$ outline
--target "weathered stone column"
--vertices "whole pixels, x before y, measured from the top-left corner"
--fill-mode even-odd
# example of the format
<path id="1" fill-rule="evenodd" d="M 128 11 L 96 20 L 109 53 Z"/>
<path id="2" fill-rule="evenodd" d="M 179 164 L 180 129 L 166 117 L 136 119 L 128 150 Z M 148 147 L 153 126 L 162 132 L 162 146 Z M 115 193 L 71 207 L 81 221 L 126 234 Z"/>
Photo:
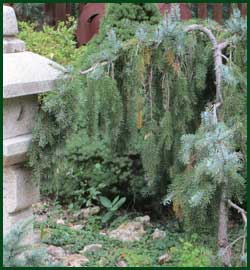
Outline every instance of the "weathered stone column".
<path id="1" fill-rule="evenodd" d="M 27 168 L 25 168 L 24 163 L 27 159 L 27 152 L 32 139 L 32 131 L 34 123 L 34 117 L 38 108 L 38 93 L 42 93 L 52 89 L 61 72 L 62 67 L 50 60 L 37 54 L 25 51 L 25 43 L 15 37 L 18 32 L 16 17 L 14 11 L 11 7 L 4 6 L 3 9 L 3 97 L 3 192 L 3 209 L 4 221 L 3 228 L 4 234 L 9 231 L 12 226 L 19 221 L 33 216 L 31 205 L 39 200 L 39 187 L 33 183 L 31 177 L 31 171 Z M 28 239 L 31 244 L 33 240 L 33 232 L 31 227 L 30 233 Z M 60 68 L 54 68 L 56 65 Z"/>

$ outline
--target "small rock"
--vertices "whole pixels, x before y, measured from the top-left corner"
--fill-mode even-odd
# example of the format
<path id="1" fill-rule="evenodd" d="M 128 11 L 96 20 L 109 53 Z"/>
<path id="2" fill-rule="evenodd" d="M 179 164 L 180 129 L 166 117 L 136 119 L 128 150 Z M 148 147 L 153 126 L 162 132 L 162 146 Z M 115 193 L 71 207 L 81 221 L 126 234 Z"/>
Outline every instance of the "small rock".
<path id="1" fill-rule="evenodd" d="M 55 257 L 60 258 L 64 257 L 66 254 L 65 250 L 63 248 L 54 246 L 52 245 L 51 245 L 47 247 L 47 253 Z"/>
<path id="2" fill-rule="evenodd" d="M 84 253 L 89 252 L 95 252 L 103 247 L 102 246 L 101 244 L 91 244 L 86 246 L 85 246 L 82 252 Z"/>
<path id="3" fill-rule="evenodd" d="M 80 267 L 85 264 L 89 262 L 88 258 L 85 257 L 85 256 L 78 254 L 72 254 L 68 256 L 63 260 L 65 266 L 78 267 Z"/>
<path id="4" fill-rule="evenodd" d="M 43 215 L 39 215 L 35 216 L 35 221 L 39 223 L 43 223 L 47 221 L 48 217 L 46 214 L 41 214 Z"/>
<path id="5" fill-rule="evenodd" d="M 109 234 L 106 232 L 101 232 L 103 231 L 99 232 L 99 234 L 103 236 L 107 236 Z"/>
<path id="6" fill-rule="evenodd" d="M 150 216 L 146 215 L 141 217 L 136 217 L 135 220 L 136 221 L 141 223 L 145 225 L 150 223 Z"/>
<path id="7" fill-rule="evenodd" d="M 32 205 L 33 213 L 37 215 L 41 215 L 47 213 L 49 205 L 48 207 L 48 204 L 45 202 L 40 201 L 36 203 L 35 203 Z"/>
<path id="8" fill-rule="evenodd" d="M 152 237 L 154 240 L 157 239 L 164 239 L 166 236 L 166 232 L 158 229 L 159 228 L 156 228 L 153 233 L 152 236 Z"/>
<path id="9" fill-rule="evenodd" d="M 58 219 L 57 221 L 56 219 L 56 224 L 60 224 L 64 225 L 65 223 L 66 222 L 62 219 Z"/>
<path id="10" fill-rule="evenodd" d="M 161 265 L 170 261 L 171 260 L 171 256 L 167 253 L 163 255 L 158 258 L 158 263 Z"/>
<path id="11" fill-rule="evenodd" d="M 122 261 L 118 261 L 115 265 L 118 267 L 127 267 L 128 265 L 125 261 L 121 260 Z"/>
<path id="12" fill-rule="evenodd" d="M 100 212 L 100 208 L 99 206 L 95 206 L 93 207 L 85 208 L 80 210 L 80 211 L 75 214 L 74 215 L 75 218 L 88 218 L 90 216 L 98 214 Z"/>
<path id="13" fill-rule="evenodd" d="M 76 224 L 78 225 L 74 225 L 73 224 L 72 229 L 78 230 L 82 230 L 84 227 L 84 225 L 80 224 Z"/>
<path id="14" fill-rule="evenodd" d="M 109 232 L 108 235 L 110 238 L 118 240 L 123 242 L 130 241 L 136 241 L 140 240 L 140 237 L 144 235 L 146 233 L 143 226 L 140 222 L 133 221 L 131 222 L 130 222 L 122 224 L 116 229 Z"/>

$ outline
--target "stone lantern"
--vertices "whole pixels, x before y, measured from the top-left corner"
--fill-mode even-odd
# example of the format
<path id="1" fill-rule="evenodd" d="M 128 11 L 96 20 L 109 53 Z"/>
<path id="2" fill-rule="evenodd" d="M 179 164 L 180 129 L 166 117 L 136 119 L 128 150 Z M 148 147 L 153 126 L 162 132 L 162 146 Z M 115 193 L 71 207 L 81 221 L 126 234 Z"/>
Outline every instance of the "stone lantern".
<path id="1" fill-rule="evenodd" d="M 13 225 L 22 220 L 32 217 L 32 204 L 39 200 L 39 189 L 38 185 L 32 182 L 30 169 L 25 166 L 27 159 L 27 152 L 32 139 L 32 131 L 34 124 L 35 115 L 38 109 L 38 94 L 48 91 L 53 89 L 55 83 L 58 79 L 63 69 L 60 65 L 46 58 L 34 53 L 25 51 L 25 43 L 16 38 L 18 30 L 16 17 L 13 8 L 4 5 L 3 10 L 3 222 L 3 232 L 4 234 L 10 230 Z M 28 239 L 31 244 L 33 241 L 33 231 L 31 227 Z"/>

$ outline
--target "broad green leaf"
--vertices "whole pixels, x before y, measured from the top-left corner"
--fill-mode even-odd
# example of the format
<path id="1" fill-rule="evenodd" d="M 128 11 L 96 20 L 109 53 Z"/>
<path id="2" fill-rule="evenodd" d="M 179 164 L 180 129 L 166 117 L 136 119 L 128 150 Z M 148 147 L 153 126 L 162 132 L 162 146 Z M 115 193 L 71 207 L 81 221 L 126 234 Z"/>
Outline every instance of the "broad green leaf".
<path id="1" fill-rule="evenodd" d="M 109 209 L 110 208 L 112 207 L 112 202 L 106 197 L 102 196 L 98 197 L 100 198 L 100 201 L 103 206 Z"/>
<path id="2" fill-rule="evenodd" d="M 112 218 L 113 214 L 113 212 L 109 212 L 105 214 L 102 218 L 102 223 L 106 223 Z"/>
<path id="3" fill-rule="evenodd" d="M 125 203 L 126 199 L 125 197 L 121 198 L 111 209 L 111 211 L 116 211 L 117 210 Z"/>
<path id="4" fill-rule="evenodd" d="M 115 198 L 112 203 L 113 206 L 116 204 L 119 199 L 119 195 L 116 197 Z"/>

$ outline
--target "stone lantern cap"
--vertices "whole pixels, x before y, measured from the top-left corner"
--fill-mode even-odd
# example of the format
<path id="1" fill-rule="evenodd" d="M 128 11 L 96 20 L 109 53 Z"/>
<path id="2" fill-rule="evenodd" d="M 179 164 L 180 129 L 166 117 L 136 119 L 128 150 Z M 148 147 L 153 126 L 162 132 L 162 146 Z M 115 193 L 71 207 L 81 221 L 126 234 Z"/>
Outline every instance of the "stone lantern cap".
<path id="1" fill-rule="evenodd" d="M 16 16 L 13 8 L 8 6 L 3 6 L 3 82 L 3 98 L 12 98 L 16 97 L 42 93 L 53 89 L 55 81 L 59 80 L 59 76 L 63 73 L 65 69 L 57 63 L 35 53 L 25 51 L 25 43 L 21 40 L 17 39 L 16 36 L 18 33 L 18 28 Z"/>
<path id="2" fill-rule="evenodd" d="M 18 53 L 14 53 L 4 54 L 3 59 L 3 98 L 11 98 L 19 96 L 23 96 L 41 93 L 46 92 L 53 89 L 56 80 L 58 80 L 64 68 L 58 64 L 44 57 L 34 53 L 30 52 L 22 52 Z"/>

